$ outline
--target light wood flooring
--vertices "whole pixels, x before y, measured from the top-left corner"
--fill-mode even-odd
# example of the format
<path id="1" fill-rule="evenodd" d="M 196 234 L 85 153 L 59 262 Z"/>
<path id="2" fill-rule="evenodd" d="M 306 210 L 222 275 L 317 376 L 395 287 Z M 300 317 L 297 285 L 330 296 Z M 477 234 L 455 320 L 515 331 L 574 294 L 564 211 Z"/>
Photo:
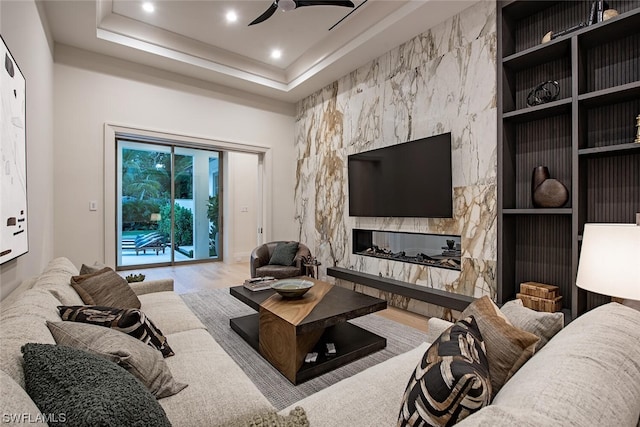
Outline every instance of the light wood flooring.
<path id="1" fill-rule="evenodd" d="M 175 291 L 180 294 L 209 289 L 227 288 L 242 284 L 249 276 L 249 263 L 238 263 L 228 264 L 221 262 L 205 263 L 165 267 L 146 268 L 119 272 L 123 275 L 143 273 L 147 280 L 173 278 Z M 392 307 L 390 307 L 376 314 L 425 332 L 427 331 L 427 318 L 410 312 Z"/>

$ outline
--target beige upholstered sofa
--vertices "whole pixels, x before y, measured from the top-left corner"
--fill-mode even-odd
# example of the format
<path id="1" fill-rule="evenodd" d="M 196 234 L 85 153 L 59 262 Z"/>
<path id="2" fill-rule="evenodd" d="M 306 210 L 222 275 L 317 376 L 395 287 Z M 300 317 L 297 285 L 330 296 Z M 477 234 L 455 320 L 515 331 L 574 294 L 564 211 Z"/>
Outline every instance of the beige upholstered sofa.
<path id="1" fill-rule="evenodd" d="M 273 409 L 271 405 L 242 371 L 214 340 L 197 317 L 188 309 L 178 294 L 173 291 L 173 280 L 136 282 L 132 285 L 141 303 L 141 308 L 164 334 L 175 352 L 174 356 L 165 359 L 176 381 L 188 384 L 185 389 L 174 395 L 158 400 L 174 426 L 217 426 L 243 415 Z M 41 275 L 26 281 L 0 304 L 0 409 L 5 414 L 37 414 L 38 410 L 23 389 L 25 385 L 20 347 L 27 342 L 56 344 L 46 324 L 46 321 L 61 321 L 57 305 L 82 305 L 83 301 L 69 284 L 71 276 L 78 274 L 78 270 L 67 258 L 57 258 L 51 262 Z M 37 419 L 35 415 L 29 419 Z"/>
<path id="2" fill-rule="evenodd" d="M 463 427 L 475 427 L 619 426 L 640 427 L 640 311 L 615 303 L 611 303 L 588 312 L 572 322 L 555 336 L 537 353 L 515 373 L 494 398 L 491 404 L 456 425 Z M 409 377 L 429 345 L 425 343 L 415 349 L 379 364 L 303 399 L 280 413 L 285 414 L 294 406 L 304 407 L 312 427 L 353 426 L 395 426 L 403 394 Z M 453 324 L 433 317 L 429 322 L 429 342 L 435 341 L 440 334 Z"/>
<path id="3" fill-rule="evenodd" d="M 572 322 L 554 337 L 511 378 L 488 406 L 461 422 L 459 426 L 636 426 L 640 420 L 640 312 L 615 303 L 596 308 Z M 174 426 L 223 426 L 238 416 L 274 409 L 250 380 L 214 340 L 201 323 L 174 292 L 172 280 L 132 284 L 142 304 L 141 308 L 165 334 L 176 355 L 165 359 L 176 381 L 187 383 L 188 387 L 177 394 L 158 400 Z M 26 342 L 55 343 L 44 321 L 60 321 L 57 305 L 83 304 L 69 283 L 69 278 L 79 272 L 66 258 L 58 258 L 50 263 L 41 275 L 26 281 L 0 304 L 0 408 L 4 414 L 36 414 L 38 410 L 25 391 L 20 348 Z M 316 393 L 281 411 L 285 415 L 295 406 L 304 407 L 312 427 L 394 426 L 408 379 L 429 345 L 425 342 L 417 348 L 381 363 Z M 433 341 L 451 324 L 439 319 L 429 319 L 429 341 Z"/>

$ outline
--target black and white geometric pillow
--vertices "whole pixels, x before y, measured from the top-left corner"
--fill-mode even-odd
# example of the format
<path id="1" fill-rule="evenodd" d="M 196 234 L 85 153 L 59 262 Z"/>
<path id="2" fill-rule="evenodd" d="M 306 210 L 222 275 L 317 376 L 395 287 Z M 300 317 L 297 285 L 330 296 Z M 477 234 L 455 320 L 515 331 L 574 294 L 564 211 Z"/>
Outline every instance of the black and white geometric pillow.
<path id="1" fill-rule="evenodd" d="M 110 328 L 120 331 L 133 337 L 138 339 L 160 351 L 164 357 L 174 356 L 174 352 L 168 344 L 166 338 L 150 319 L 140 309 L 124 309 L 111 307 L 97 306 L 57 306 L 62 320 L 93 324 Z"/>
<path id="2" fill-rule="evenodd" d="M 472 315 L 450 327 L 431 345 L 416 368 L 405 390 L 397 424 L 398 427 L 411 426 L 451 426 L 490 403 L 491 395 L 491 384 L 485 346 L 476 322 Z"/>

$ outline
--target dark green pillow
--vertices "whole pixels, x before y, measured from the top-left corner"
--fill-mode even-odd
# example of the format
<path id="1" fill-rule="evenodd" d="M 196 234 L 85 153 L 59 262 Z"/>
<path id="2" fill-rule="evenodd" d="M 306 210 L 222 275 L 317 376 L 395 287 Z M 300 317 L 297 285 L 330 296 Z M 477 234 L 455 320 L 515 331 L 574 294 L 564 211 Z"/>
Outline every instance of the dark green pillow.
<path id="1" fill-rule="evenodd" d="M 269 265 L 278 265 L 289 266 L 293 265 L 294 258 L 298 250 L 298 242 L 294 242 L 286 243 L 281 242 L 277 244 L 277 245 L 270 259 Z"/>
<path id="2" fill-rule="evenodd" d="M 49 426 L 171 426 L 164 411 L 153 395 L 131 374 L 117 364 L 79 349 L 59 345 L 27 343 L 22 348 L 26 390 L 42 414 L 56 414 L 49 422 Z"/>

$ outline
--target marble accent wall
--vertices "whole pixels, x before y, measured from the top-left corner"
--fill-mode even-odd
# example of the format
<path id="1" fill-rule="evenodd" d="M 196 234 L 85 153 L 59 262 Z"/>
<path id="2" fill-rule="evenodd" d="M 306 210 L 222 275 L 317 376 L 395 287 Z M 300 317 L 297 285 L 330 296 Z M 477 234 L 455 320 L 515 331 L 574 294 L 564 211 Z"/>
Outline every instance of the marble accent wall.
<path id="1" fill-rule="evenodd" d="M 463 12 L 428 30 L 299 102 L 296 121 L 297 181 L 295 192 L 296 218 L 300 240 L 308 245 L 322 263 L 320 277 L 326 276 L 326 266 L 338 266 L 461 294 L 479 297 L 485 295 L 496 297 L 497 222 L 496 204 L 497 142 L 496 73 L 496 2 L 481 1 Z M 454 215 L 453 219 L 349 217 L 348 209 L 347 155 L 446 132 L 452 132 L 452 164 L 454 195 Z M 353 228 L 461 235 L 462 272 L 359 256 L 351 253 Z M 450 318 L 451 312 L 397 296 L 384 295 L 393 305 L 430 315 Z M 376 290 L 365 289 L 377 296 Z"/>

